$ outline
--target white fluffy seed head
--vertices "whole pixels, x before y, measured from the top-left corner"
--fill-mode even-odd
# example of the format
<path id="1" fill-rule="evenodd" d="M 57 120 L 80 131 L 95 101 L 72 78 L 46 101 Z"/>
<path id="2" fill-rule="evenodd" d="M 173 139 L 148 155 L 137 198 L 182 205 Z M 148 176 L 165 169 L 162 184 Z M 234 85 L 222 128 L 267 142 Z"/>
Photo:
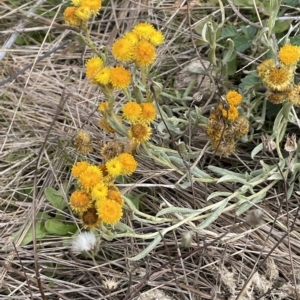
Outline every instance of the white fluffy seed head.
<path id="1" fill-rule="evenodd" d="M 96 237 L 94 233 L 90 231 L 85 231 L 87 232 L 82 232 L 77 235 L 73 241 L 72 246 L 72 250 L 75 252 L 84 252 L 95 251 L 95 250 L 97 247 L 97 242 Z"/>

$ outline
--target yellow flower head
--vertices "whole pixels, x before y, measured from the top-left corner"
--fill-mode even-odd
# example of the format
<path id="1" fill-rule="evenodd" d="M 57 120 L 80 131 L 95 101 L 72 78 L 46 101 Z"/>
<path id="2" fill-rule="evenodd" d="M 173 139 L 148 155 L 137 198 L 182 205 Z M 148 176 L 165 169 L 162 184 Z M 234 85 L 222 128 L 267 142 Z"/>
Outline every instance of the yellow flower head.
<path id="1" fill-rule="evenodd" d="M 71 0 L 71 1 L 73 5 L 79 7 L 77 6 L 81 6 L 81 0 Z"/>
<path id="2" fill-rule="evenodd" d="M 93 57 L 88 60 L 85 65 L 86 67 L 86 77 L 90 79 L 92 79 L 96 73 L 97 72 L 102 68 L 103 64 L 103 60 L 99 57 Z"/>
<path id="3" fill-rule="evenodd" d="M 228 120 L 228 121 L 232 121 L 236 119 L 239 115 L 239 113 L 237 109 L 234 105 L 230 105 L 228 110 L 224 108 L 222 110 L 222 116 Z"/>
<path id="4" fill-rule="evenodd" d="M 89 20 L 91 18 L 92 14 L 92 13 L 89 7 L 83 6 L 81 6 L 77 8 L 75 13 L 76 17 L 77 17 L 81 20 L 85 22 Z"/>
<path id="5" fill-rule="evenodd" d="M 279 52 L 279 58 L 282 63 L 289 65 L 293 65 L 297 64 L 297 63 L 300 58 L 300 48 L 299 46 L 295 46 L 288 44 L 287 44 L 282 47 L 281 48 Z"/>
<path id="6" fill-rule="evenodd" d="M 242 99 L 242 95 L 235 91 L 230 91 L 226 94 L 226 98 L 229 104 L 234 106 L 238 106 L 241 103 Z"/>
<path id="7" fill-rule="evenodd" d="M 81 25 L 82 21 L 76 15 L 77 7 L 67 7 L 64 12 L 64 19 L 66 24 L 78 27 Z"/>
<path id="8" fill-rule="evenodd" d="M 99 112 L 103 114 L 106 109 L 109 105 L 109 103 L 110 102 L 106 101 L 101 103 L 100 104 L 98 107 Z"/>
<path id="9" fill-rule="evenodd" d="M 101 171 L 103 175 L 103 178 L 109 175 L 106 168 L 105 164 L 101 164 L 99 165 L 98 166 L 98 167 Z"/>
<path id="10" fill-rule="evenodd" d="M 86 228 L 91 229 L 95 229 L 97 226 L 101 224 L 101 218 L 98 216 L 97 209 L 93 206 L 90 208 L 81 215 L 81 221 L 85 229 Z"/>
<path id="11" fill-rule="evenodd" d="M 155 106 L 151 103 L 150 102 L 146 102 L 141 104 L 142 112 L 140 118 L 143 122 L 149 123 L 153 121 L 155 119 L 156 115 L 156 110 Z"/>
<path id="12" fill-rule="evenodd" d="M 91 11 L 93 15 L 96 15 L 99 11 L 101 7 L 102 3 L 102 1 L 100 0 L 81 0 L 81 4 L 79 5 L 83 6 L 88 7 Z"/>
<path id="13" fill-rule="evenodd" d="M 152 35 L 156 32 L 155 28 L 151 24 L 147 23 L 139 23 L 133 28 L 132 32 L 137 35 L 140 40 L 142 39 L 149 40 Z"/>
<path id="14" fill-rule="evenodd" d="M 273 60 L 274 59 L 269 59 L 264 61 L 259 65 L 257 67 L 257 71 L 258 75 L 260 78 L 264 78 L 269 72 L 271 68 L 275 66 L 275 64 Z"/>
<path id="15" fill-rule="evenodd" d="M 110 159 L 106 164 L 105 163 L 108 172 L 110 176 L 116 177 L 122 174 L 123 170 L 122 164 L 121 163 L 117 157 Z"/>
<path id="16" fill-rule="evenodd" d="M 156 51 L 154 46 L 149 42 L 145 40 L 141 40 L 136 44 L 134 54 L 134 60 L 137 66 L 142 67 L 146 67 L 151 65 L 154 61 L 156 57 Z"/>
<path id="17" fill-rule="evenodd" d="M 123 201 L 121 194 L 119 190 L 116 186 L 111 186 L 113 187 L 110 187 L 108 192 L 107 199 L 118 202 L 122 207 L 124 203 L 124 199 Z"/>
<path id="18" fill-rule="evenodd" d="M 297 106 L 300 106 L 300 84 L 295 85 L 290 91 L 289 91 L 287 100 Z"/>
<path id="19" fill-rule="evenodd" d="M 127 62 L 131 62 L 133 59 L 134 47 L 134 43 L 129 39 L 125 37 L 123 37 L 115 41 L 112 47 L 112 52 L 116 60 L 123 62 L 123 63 Z"/>
<path id="20" fill-rule="evenodd" d="M 148 141 L 150 139 L 152 131 L 150 127 L 146 124 L 142 123 L 138 123 L 133 125 L 132 125 L 128 133 L 131 140 L 132 140 L 137 143 L 140 143 Z"/>
<path id="21" fill-rule="evenodd" d="M 102 117 L 99 121 L 98 126 L 99 124 L 99 128 L 109 133 L 115 133 L 115 129 L 112 127 L 110 125 L 107 121 L 105 117 Z"/>
<path id="22" fill-rule="evenodd" d="M 127 153 L 121 153 L 118 157 L 118 159 L 120 162 L 122 166 L 122 174 L 127 175 L 129 175 L 133 173 L 136 169 L 138 164 L 134 157 L 131 154 Z"/>
<path id="23" fill-rule="evenodd" d="M 109 84 L 110 83 L 111 69 L 110 67 L 104 67 L 104 68 L 100 70 L 96 73 L 94 77 L 94 81 L 98 84 L 105 86 Z"/>
<path id="24" fill-rule="evenodd" d="M 102 221 L 107 224 L 113 225 L 119 221 L 120 221 L 121 218 L 123 213 L 122 210 L 122 206 L 117 202 L 106 199 L 98 203 L 98 214 Z"/>
<path id="25" fill-rule="evenodd" d="M 108 194 L 108 187 L 102 182 L 98 182 L 93 188 L 91 193 L 93 201 L 94 200 L 98 200 L 106 198 Z"/>
<path id="26" fill-rule="evenodd" d="M 92 199 L 89 194 L 84 191 L 80 190 L 77 190 L 73 192 L 70 197 L 69 204 L 72 210 L 76 212 L 81 213 L 85 211 L 92 206 Z"/>
<path id="27" fill-rule="evenodd" d="M 151 35 L 149 40 L 152 45 L 157 46 L 161 45 L 164 41 L 164 36 L 161 31 L 156 31 Z"/>
<path id="28" fill-rule="evenodd" d="M 123 37 L 127 39 L 128 40 L 130 40 L 133 45 L 136 45 L 139 40 L 138 36 L 134 33 L 132 31 L 130 32 L 125 33 Z"/>
<path id="29" fill-rule="evenodd" d="M 98 183 L 102 180 L 103 176 L 101 170 L 96 166 L 88 166 L 86 170 L 80 174 L 79 178 L 79 182 L 81 186 L 85 189 L 89 191 Z"/>
<path id="30" fill-rule="evenodd" d="M 262 80 L 266 87 L 267 87 L 273 90 L 280 91 L 284 91 L 290 88 L 294 78 L 294 72 L 293 68 L 286 66 L 282 65 L 279 69 L 275 66 L 271 67 L 269 72 L 263 77 L 262 76 Z"/>
<path id="31" fill-rule="evenodd" d="M 119 66 L 112 68 L 110 74 L 110 82 L 115 89 L 124 89 L 128 87 L 131 81 L 131 76 L 130 71 L 126 70 L 123 66 Z"/>
<path id="32" fill-rule="evenodd" d="M 84 161 L 80 162 L 78 162 L 72 167 L 72 171 L 71 172 L 74 177 L 78 178 L 87 168 L 88 166 L 89 168 L 90 164 Z"/>
<path id="33" fill-rule="evenodd" d="M 123 116 L 129 121 L 137 121 L 140 116 L 142 112 L 142 110 L 141 105 L 135 102 L 127 102 L 123 107 Z"/>

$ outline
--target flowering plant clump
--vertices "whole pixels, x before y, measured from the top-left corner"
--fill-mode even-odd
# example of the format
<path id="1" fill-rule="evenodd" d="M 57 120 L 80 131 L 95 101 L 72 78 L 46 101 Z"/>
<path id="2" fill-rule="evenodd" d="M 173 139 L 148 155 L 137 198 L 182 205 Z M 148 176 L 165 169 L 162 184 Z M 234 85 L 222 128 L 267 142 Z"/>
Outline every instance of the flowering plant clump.
<path id="1" fill-rule="evenodd" d="M 206 133 L 212 143 L 213 148 L 221 155 L 227 156 L 234 152 L 236 145 L 236 140 L 248 133 L 249 127 L 249 123 L 247 119 L 243 116 L 239 116 L 239 112 L 237 108 L 242 101 L 242 95 L 235 91 L 229 91 L 226 95 L 226 104 L 220 104 L 215 108 L 211 111 L 206 128 Z"/>
<path id="2" fill-rule="evenodd" d="M 298 96 L 299 92 L 299 86 L 294 84 L 294 75 L 297 63 L 300 58 L 300 46 L 294 46 L 289 44 L 285 44 L 279 51 L 278 58 L 279 56 L 279 63 L 276 64 L 275 60 L 271 59 L 266 60 L 261 63 L 257 68 L 257 72 L 263 83 L 267 89 L 267 99 L 274 104 L 279 104 L 285 102 L 289 102 L 295 105 L 300 106 L 300 101 Z"/>
<path id="3" fill-rule="evenodd" d="M 93 49 L 94 55 L 85 62 L 87 80 L 92 84 L 97 85 L 108 100 L 99 104 L 98 110 L 101 115 L 99 122 L 99 127 L 106 132 L 114 134 L 114 140 L 101 145 L 100 153 L 102 158 L 102 163 L 97 165 L 83 161 L 76 162 L 72 168 L 72 175 L 77 180 L 78 188 L 70 196 L 69 204 L 72 211 L 78 214 L 84 228 L 94 229 L 104 225 L 113 226 L 122 219 L 124 201 L 122 197 L 122 193 L 114 183 L 119 176 L 130 176 L 136 171 L 138 164 L 134 156 L 134 152 L 141 144 L 150 140 L 152 131 L 151 124 L 156 118 L 156 108 L 149 95 L 150 91 L 139 92 L 135 87 L 136 83 L 146 86 L 146 78 L 157 55 L 156 48 L 164 42 L 164 35 L 148 23 L 140 23 L 113 43 L 111 50 L 112 56 L 117 60 L 117 65 L 108 65 L 107 53 L 99 53 L 90 38 L 87 29 L 87 22 L 98 13 L 101 7 L 101 1 L 72 0 L 73 6 L 67 7 L 64 13 L 65 22 L 70 25 L 80 27 L 85 31 L 84 42 Z M 82 154 L 90 154 L 93 150 L 92 135 L 80 129 L 74 141 L 75 148 Z M 121 108 L 122 114 L 115 110 L 115 94 L 116 90 L 122 90 L 128 101 Z M 138 68 L 142 77 L 136 82 L 129 69 Z M 133 68 L 129 67 L 131 63 Z"/>

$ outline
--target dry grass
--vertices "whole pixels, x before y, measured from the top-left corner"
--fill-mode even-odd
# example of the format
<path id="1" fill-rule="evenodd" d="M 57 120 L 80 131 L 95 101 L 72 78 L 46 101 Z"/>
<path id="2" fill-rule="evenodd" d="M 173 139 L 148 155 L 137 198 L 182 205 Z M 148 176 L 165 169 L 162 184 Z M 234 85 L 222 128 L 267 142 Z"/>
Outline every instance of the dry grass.
<path id="1" fill-rule="evenodd" d="M 111 241 L 102 240 L 100 250 L 95 260 L 75 255 L 69 250 L 71 238 L 46 236 L 26 246 L 21 246 L 24 235 L 30 230 L 38 212 L 54 215 L 57 210 L 45 199 L 44 190 L 49 186 L 62 190 L 66 202 L 73 183 L 70 178 L 70 169 L 78 155 L 72 144 L 72 139 L 79 128 L 83 128 L 92 133 L 96 141 L 109 141 L 111 137 L 100 131 L 97 125 L 98 119 L 97 104 L 103 100 L 103 95 L 84 79 L 84 62 L 91 56 L 91 51 L 80 42 L 75 29 L 63 25 L 61 3 L 41 1 L 19 34 L 18 40 L 10 47 L 1 62 L 0 81 L 5 79 L 35 61 L 41 55 L 67 40 L 72 39 L 70 43 L 34 65 L 14 80 L 1 87 L 0 96 L 0 125 L 1 147 L 0 171 L 1 177 L 0 198 L 1 218 L 0 247 L 1 251 L 0 268 L 0 294 L 2 299 L 42 299 L 35 270 L 39 269 L 42 287 L 47 299 L 147 299 L 245 299 L 296 299 L 295 288 L 300 293 L 298 283 L 300 279 L 300 248 L 299 237 L 300 223 L 298 219 L 299 196 L 294 191 L 288 205 L 282 200 L 285 196 L 283 187 L 279 183 L 271 188 L 265 198 L 255 206 L 263 213 L 260 222 L 254 225 L 257 216 L 235 215 L 236 199 L 230 200 L 217 219 L 204 229 L 196 228 L 209 215 L 210 211 L 198 215 L 198 219 L 187 222 L 166 233 L 151 253 L 141 260 L 134 262 L 128 259 L 138 254 L 152 242 L 132 237 L 117 238 Z M 260 159 L 252 160 L 249 154 L 259 141 L 255 137 L 253 141 L 240 145 L 236 156 L 221 159 L 207 148 L 207 140 L 203 130 L 187 125 L 185 135 L 181 138 L 189 147 L 188 152 L 196 154 L 193 158 L 185 161 L 186 166 L 167 167 L 159 163 L 141 151 L 138 156 L 139 168 L 129 183 L 121 186 L 124 191 L 136 196 L 142 194 L 141 205 L 143 211 L 153 216 L 170 203 L 175 207 L 197 209 L 221 202 L 222 198 L 217 197 L 207 201 L 207 196 L 217 191 L 235 192 L 241 185 L 233 183 L 206 183 L 197 181 L 183 189 L 177 184 L 185 174 L 189 173 L 193 162 L 199 157 L 198 167 L 214 177 L 207 165 L 212 165 L 243 173 L 247 171 L 246 165 L 254 171 Z M 119 1 L 106 3 L 100 15 L 90 24 L 92 37 L 98 47 L 111 44 L 119 34 L 129 29 L 139 20 L 148 20 L 164 31 L 166 38 L 154 67 L 153 78 L 164 83 L 164 92 L 174 94 L 174 77 L 193 58 L 198 57 L 194 53 L 186 5 L 181 8 L 172 1 L 141 2 Z M 24 2 L 13 6 L 11 2 L 1 6 L 1 45 L 4 45 L 33 4 Z M 140 235 L 168 229 L 173 223 L 142 223 L 127 209 L 123 221 Z M 217 7 L 203 7 L 195 5 L 191 11 L 193 29 L 209 13 L 219 14 Z M 162 106 L 179 107 L 178 114 L 183 114 L 189 107 L 204 106 L 208 96 L 200 101 L 188 101 L 185 108 L 179 106 L 180 100 L 160 99 Z M 193 232 L 190 247 L 181 247 L 182 237 L 187 232 Z M 80 225 L 69 209 L 61 212 L 68 222 Z M 154 140 L 176 150 L 171 139 L 163 141 L 158 135 Z M 112 279 L 118 283 L 117 289 L 109 289 L 104 281 Z M 89 158 L 96 163 L 100 159 L 96 150 Z M 173 213 L 163 216 L 180 220 L 181 214 Z M 254 187 L 256 192 L 265 187 L 267 183 L 263 182 Z M 256 274 L 247 286 L 247 279 L 254 270 Z M 265 156 L 260 158 L 268 161 L 274 158 Z M 200 37 L 193 31 L 194 39 Z M 204 50 L 202 56 L 207 57 Z"/>

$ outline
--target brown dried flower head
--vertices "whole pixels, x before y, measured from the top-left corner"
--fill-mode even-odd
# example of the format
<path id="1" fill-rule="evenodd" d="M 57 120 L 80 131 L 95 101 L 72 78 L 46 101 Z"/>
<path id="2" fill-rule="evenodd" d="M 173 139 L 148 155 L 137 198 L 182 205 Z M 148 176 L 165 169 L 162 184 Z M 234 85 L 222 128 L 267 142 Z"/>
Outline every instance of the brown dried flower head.
<path id="1" fill-rule="evenodd" d="M 92 135 L 89 133 L 83 130 L 79 130 L 74 140 L 74 145 L 77 150 L 81 153 L 84 154 L 88 154 L 92 152 L 93 151 L 92 140 Z"/>
<path id="2" fill-rule="evenodd" d="M 290 137 L 288 134 L 284 148 L 287 152 L 292 152 L 296 151 L 298 147 L 296 138 L 296 134 L 292 134 Z"/>

